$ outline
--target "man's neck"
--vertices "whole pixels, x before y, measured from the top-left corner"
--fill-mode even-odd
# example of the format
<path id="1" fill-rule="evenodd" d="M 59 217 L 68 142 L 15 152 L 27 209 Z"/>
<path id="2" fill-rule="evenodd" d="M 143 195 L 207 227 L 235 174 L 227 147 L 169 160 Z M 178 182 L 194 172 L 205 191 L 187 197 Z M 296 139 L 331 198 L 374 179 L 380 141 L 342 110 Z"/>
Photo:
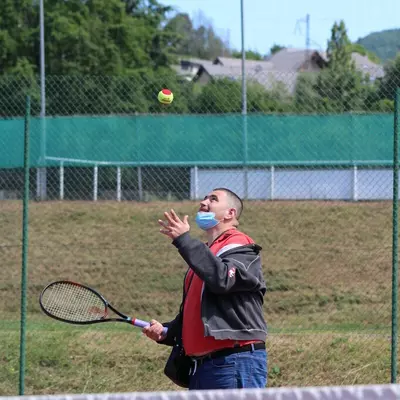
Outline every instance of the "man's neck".
<path id="1" fill-rule="evenodd" d="M 234 229 L 235 227 L 231 225 L 224 225 L 220 223 L 221 224 L 219 224 L 213 228 L 207 231 L 207 241 L 208 245 L 211 245 L 215 240 L 216 239 L 225 232 L 231 229 Z"/>

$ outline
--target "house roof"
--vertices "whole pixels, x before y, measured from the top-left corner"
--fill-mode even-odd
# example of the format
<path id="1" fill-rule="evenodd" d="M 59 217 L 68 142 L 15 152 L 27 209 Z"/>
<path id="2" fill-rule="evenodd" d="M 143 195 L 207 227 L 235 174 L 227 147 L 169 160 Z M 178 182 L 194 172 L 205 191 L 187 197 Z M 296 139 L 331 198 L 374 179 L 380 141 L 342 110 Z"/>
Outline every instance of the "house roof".
<path id="1" fill-rule="evenodd" d="M 259 70 L 269 71 L 274 69 L 274 64 L 269 61 L 261 60 L 245 60 L 245 68 L 251 70 L 256 70 L 261 71 Z M 242 59 L 238 58 L 217 57 L 213 63 L 216 65 L 220 65 L 224 67 L 233 68 L 237 67 L 241 68 L 242 63 Z"/>
<path id="2" fill-rule="evenodd" d="M 274 66 L 274 69 L 279 71 L 296 72 L 301 68 L 304 63 L 310 60 L 310 57 L 317 62 L 325 63 L 327 61 L 325 56 L 321 53 L 316 50 L 312 50 L 291 48 L 285 48 L 273 54 L 269 60 Z"/>
<path id="3" fill-rule="evenodd" d="M 190 64 L 198 66 L 202 66 L 207 67 L 214 64 L 214 61 L 210 60 L 209 60 L 194 58 L 188 57 L 190 58 L 183 58 L 180 60 L 180 64 L 190 63 Z"/>
<path id="4" fill-rule="evenodd" d="M 271 56 L 270 60 L 274 65 L 275 69 L 279 71 L 288 71 L 297 72 L 307 59 L 307 50 L 303 49 L 294 49 L 290 48 L 288 49 L 283 49 Z M 373 77 L 382 77 L 384 73 L 383 67 L 380 65 L 373 62 L 367 57 L 355 52 L 352 54 L 352 58 L 355 63 L 357 69 L 365 73 L 369 73 Z M 309 54 L 315 61 L 325 63 L 329 60 L 326 52 L 314 50 L 309 50 Z"/>
<path id="5" fill-rule="evenodd" d="M 246 80 L 256 82 L 271 90 L 278 82 L 284 83 L 290 93 L 294 91 L 297 78 L 297 73 L 272 70 L 259 70 L 246 68 L 245 71 Z M 213 65 L 210 67 L 204 68 L 205 73 L 214 78 L 226 78 L 237 81 L 241 80 L 242 74 L 241 66 L 235 66 L 227 67 L 220 65 Z"/>
<path id="6" fill-rule="evenodd" d="M 290 48 L 288 49 L 283 49 L 271 56 L 270 60 L 246 60 L 245 65 L 245 74 L 247 79 L 255 81 L 267 88 L 271 88 L 279 81 L 285 84 L 291 94 L 294 91 L 298 74 L 306 62 L 311 59 L 315 64 L 321 68 L 327 63 L 327 53 L 315 50 L 295 49 Z M 181 71 L 183 75 L 188 65 L 195 66 L 191 74 L 193 77 L 205 73 L 212 77 L 229 78 L 233 80 L 237 80 L 241 79 L 242 73 L 242 60 L 237 58 L 217 57 L 214 61 L 191 58 L 181 60 Z M 369 73 L 372 79 L 382 77 L 384 73 L 383 67 L 370 61 L 367 57 L 353 52 L 352 57 L 356 65 L 357 69 L 365 73 Z"/>
<path id="7" fill-rule="evenodd" d="M 357 69 L 362 72 L 367 73 L 374 79 L 375 78 L 380 78 L 384 76 L 384 69 L 382 65 L 377 64 L 373 62 L 366 56 L 364 56 L 358 53 L 352 53 L 352 58 L 355 63 Z"/>

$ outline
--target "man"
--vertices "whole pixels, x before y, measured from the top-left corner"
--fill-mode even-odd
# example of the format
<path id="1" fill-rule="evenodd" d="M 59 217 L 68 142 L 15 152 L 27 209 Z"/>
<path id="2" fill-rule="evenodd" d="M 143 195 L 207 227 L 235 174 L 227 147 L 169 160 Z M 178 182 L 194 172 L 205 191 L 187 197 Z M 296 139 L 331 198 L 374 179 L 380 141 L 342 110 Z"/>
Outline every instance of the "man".
<path id="1" fill-rule="evenodd" d="M 186 295 L 183 308 L 183 316 L 164 324 L 154 320 L 142 331 L 150 338 L 162 344 L 174 345 L 176 335 L 181 333 L 184 350 L 194 361 L 193 373 L 190 378 L 189 390 L 252 388 L 265 388 L 267 381 L 267 353 L 265 347 L 267 331 L 262 308 L 266 287 L 263 277 L 259 252 L 261 248 L 249 237 L 237 229 L 243 206 L 241 199 L 233 192 L 225 188 L 217 188 L 207 195 L 201 203 L 196 218 L 196 224 L 207 233 L 207 244 L 189 236 L 190 227 L 187 214 L 182 221 L 173 210 L 164 213 L 166 221 L 158 220 L 161 227 L 160 232 L 170 238 L 189 267 L 185 280 Z M 169 328 L 165 338 L 162 333 L 164 325 Z"/>

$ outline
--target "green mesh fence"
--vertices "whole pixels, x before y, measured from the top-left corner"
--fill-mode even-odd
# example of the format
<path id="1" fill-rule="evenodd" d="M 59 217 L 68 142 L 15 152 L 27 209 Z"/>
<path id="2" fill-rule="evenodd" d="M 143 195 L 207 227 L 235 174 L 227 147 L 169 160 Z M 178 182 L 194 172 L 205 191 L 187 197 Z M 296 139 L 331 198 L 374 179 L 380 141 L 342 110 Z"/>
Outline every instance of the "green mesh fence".
<path id="1" fill-rule="evenodd" d="M 106 162 L 113 164 L 128 163 L 161 164 L 173 166 L 184 163 L 193 164 L 243 164 L 244 158 L 243 117 L 235 115 L 203 116 L 178 115 L 146 116 L 111 116 L 85 117 L 50 117 L 43 120 L 39 118 L 32 119 L 32 166 L 54 166 L 63 161 L 65 166 L 93 161 Z M 263 116 L 247 116 L 247 162 L 251 164 L 344 163 L 390 163 L 393 151 L 393 116 L 388 114 L 354 115 Z M 22 145 L 23 119 L 0 120 L 0 143 L 6 151 L 0 161 L 0 168 L 22 167 Z M 42 142 L 46 153 L 41 157 Z M 227 151 L 221 151 L 224 146 Z"/>

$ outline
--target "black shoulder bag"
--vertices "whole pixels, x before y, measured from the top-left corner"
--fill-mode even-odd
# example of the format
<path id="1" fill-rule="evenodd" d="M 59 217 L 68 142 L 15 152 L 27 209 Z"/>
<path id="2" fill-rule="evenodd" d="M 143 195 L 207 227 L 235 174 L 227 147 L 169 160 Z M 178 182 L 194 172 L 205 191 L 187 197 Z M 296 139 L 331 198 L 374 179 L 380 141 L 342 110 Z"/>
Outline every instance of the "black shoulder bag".
<path id="1" fill-rule="evenodd" d="M 170 354 L 164 369 L 164 374 L 177 385 L 184 388 L 188 388 L 189 386 L 191 369 L 193 365 L 193 361 L 190 357 L 186 355 L 183 347 L 182 340 L 183 311 L 186 295 L 189 290 L 194 275 L 193 273 L 188 286 L 188 290 L 183 289 L 183 297 L 182 302 L 180 308 L 180 325 L 181 329 L 175 339 L 175 343 Z M 184 280 L 184 287 L 185 285 L 185 279 Z"/>

